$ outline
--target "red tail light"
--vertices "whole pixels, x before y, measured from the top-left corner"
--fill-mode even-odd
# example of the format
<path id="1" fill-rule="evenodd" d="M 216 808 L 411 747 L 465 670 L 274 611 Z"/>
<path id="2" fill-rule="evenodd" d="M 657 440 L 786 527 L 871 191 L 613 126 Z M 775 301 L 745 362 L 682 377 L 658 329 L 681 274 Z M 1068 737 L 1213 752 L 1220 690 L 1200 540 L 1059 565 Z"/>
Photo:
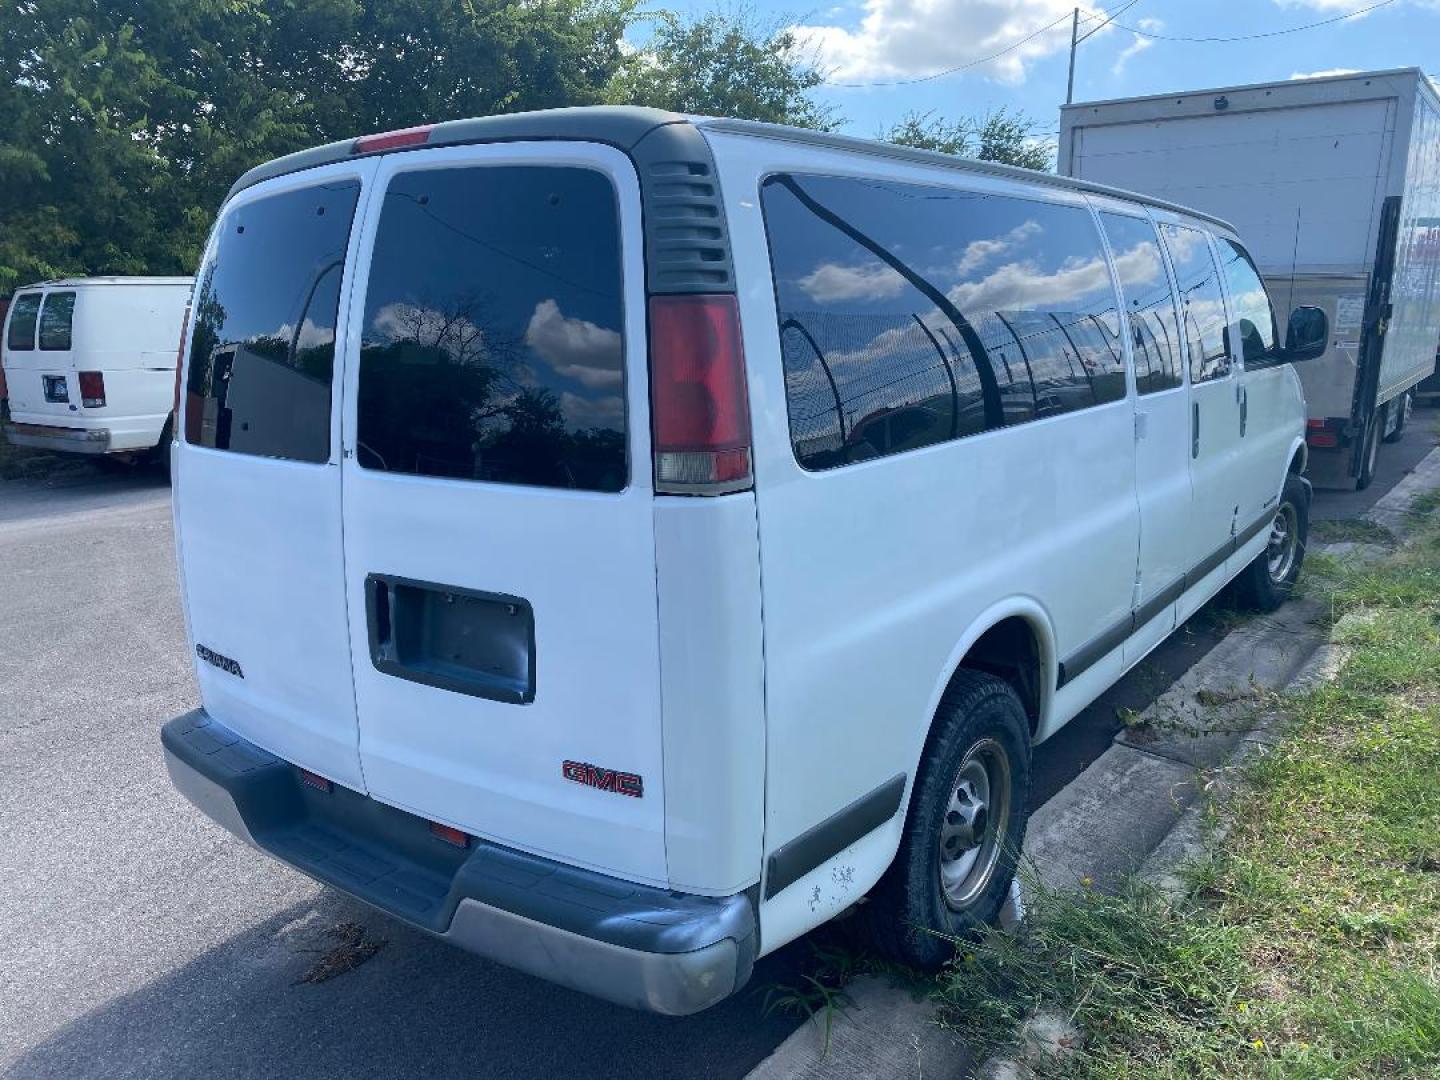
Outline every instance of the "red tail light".
<path id="1" fill-rule="evenodd" d="M 333 790 L 333 783 L 324 777 L 303 768 L 299 770 L 301 783 L 316 790 L 328 793 Z"/>
<path id="2" fill-rule="evenodd" d="M 719 494 L 751 487 L 751 440 L 747 390 L 737 304 L 734 295 L 664 295 L 651 298 L 649 310 L 651 400 L 656 491 L 687 494 Z"/>
<path id="3" fill-rule="evenodd" d="M 1308 418 L 1306 422 L 1307 431 L 1306 441 L 1310 446 L 1320 448 L 1333 448 L 1339 446 L 1339 435 L 1337 431 L 1330 427 L 1326 418 Z"/>
<path id="4" fill-rule="evenodd" d="M 434 124 L 417 126 L 368 135 L 357 139 L 352 146 L 352 154 L 362 154 L 376 152 L 425 143 Z"/>
<path id="5" fill-rule="evenodd" d="M 439 839 L 447 843 L 460 848 L 468 848 L 469 836 L 461 830 L 447 825 L 431 821 L 429 825 L 430 832 Z"/>
<path id="6" fill-rule="evenodd" d="M 78 373 L 78 380 L 83 405 L 90 408 L 106 406 L 106 396 L 103 372 L 93 371 L 83 371 Z"/>
<path id="7" fill-rule="evenodd" d="M 182 321 L 182 326 L 177 351 L 172 409 L 172 415 L 178 426 L 178 415 L 180 407 L 184 360 L 191 309 L 187 302 Z M 178 430 L 175 430 L 175 437 L 178 437 Z"/>

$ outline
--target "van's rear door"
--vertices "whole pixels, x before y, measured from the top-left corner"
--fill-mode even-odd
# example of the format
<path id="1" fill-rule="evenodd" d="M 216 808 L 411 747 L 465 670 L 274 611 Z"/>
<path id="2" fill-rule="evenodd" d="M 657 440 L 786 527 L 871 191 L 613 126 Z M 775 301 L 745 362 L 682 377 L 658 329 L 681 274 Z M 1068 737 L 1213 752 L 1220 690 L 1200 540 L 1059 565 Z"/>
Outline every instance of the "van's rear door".
<path id="1" fill-rule="evenodd" d="M 361 161 L 314 169 L 266 182 L 240 194 L 227 205 L 207 248 L 193 305 L 181 442 L 174 453 L 177 544 L 203 703 L 214 717 L 279 756 L 358 791 L 365 788 L 359 762 L 343 567 L 338 404 L 349 274 L 374 161 Z"/>
<path id="2" fill-rule="evenodd" d="M 344 419 L 344 543 L 362 763 L 369 792 L 378 799 L 494 841 L 636 880 L 665 883 L 665 866 L 653 510 L 645 357 L 644 285 L 639 194 L 633 167 L 618 151 L 592 144 L 534 144 L 440 148 L 389 155 L 377 171 L 353 299 Z"/>

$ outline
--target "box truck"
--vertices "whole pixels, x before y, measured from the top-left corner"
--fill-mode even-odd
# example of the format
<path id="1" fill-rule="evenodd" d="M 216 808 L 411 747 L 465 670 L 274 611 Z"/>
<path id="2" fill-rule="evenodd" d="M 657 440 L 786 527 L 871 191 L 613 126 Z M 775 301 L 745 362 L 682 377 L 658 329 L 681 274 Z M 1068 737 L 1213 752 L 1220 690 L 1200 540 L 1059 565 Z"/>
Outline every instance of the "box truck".
<path id="1" fill-rule="evenodd" d="M 1330 345 L 1323 358 L 1297 368 L 1306 392 L 1312 473 L 1320 483 L 1370 484 L 1381 441 L 1397 438 L 1406 421 L 1414 387 L 1434 371 L 1440 332 L 1440 96 L 1420 69 L 1409 68 L 1067 105 L 1062 108 L 1057 170 L 1064 175 L 1140 191 L 1229 219 L 1246 242 L 1271 294 L 1286 311 L 1298 304 L 1320 306 L 1330 315 Z"/>

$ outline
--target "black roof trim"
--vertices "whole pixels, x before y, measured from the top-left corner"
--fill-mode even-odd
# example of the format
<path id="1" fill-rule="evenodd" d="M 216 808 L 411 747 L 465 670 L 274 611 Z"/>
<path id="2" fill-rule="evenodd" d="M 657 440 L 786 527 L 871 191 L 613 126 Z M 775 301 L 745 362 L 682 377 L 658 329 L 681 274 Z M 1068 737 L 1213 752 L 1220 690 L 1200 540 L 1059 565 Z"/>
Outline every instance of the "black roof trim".
<path id="1" fill-rule="evenodd" d="M 526 112 L 447 121 L 434 125 L 426 140 L 407 149 L 486 142 L 563 140 L 599 142 L 611 145 L 627 152 L 657 127 L 688 122 L 686 116 L 661 110 L 627 106 L 590 106 Z M 355 155 L 352 150 L 358 136 L 274 159 L 245 172 L 232 187 L 227 199 L 242 190 L 275 177 L 352 158 L 374 155 Z"/>

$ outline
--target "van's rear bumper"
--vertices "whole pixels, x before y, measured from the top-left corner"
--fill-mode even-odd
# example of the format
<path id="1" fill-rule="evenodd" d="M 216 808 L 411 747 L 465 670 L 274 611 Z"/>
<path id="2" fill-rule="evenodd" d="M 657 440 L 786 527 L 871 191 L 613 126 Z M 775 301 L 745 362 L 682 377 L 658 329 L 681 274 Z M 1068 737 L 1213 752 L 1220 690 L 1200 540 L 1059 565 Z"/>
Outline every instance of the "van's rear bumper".
<path id="1" fill-rule="evenodd" d="M 86 454 L 104 454 L 110 452 L 112 440 L 110 430 L 103 428 L 75 428 L 18 422 L 4 425 L 5 434 L 10 443 L 16 446 Z"/>
<path id="2" fill-rule="evenodd" d="M 638 885 L 475 839 L 463 852 L 431 835 L 428 822 L 336 785 L 326 793 L 301 782 L 299 770 L 239 737 L 200 709 L 173 719 L 161 730 L 167 765 L 174 785 L 210 818 L 249 843 L 316 878 L 465 949 L 545 979 L 625 1005 L 678 1016 L 706 1009 L 742 987 L 749 977 L 758 944 L 754 906 L 748 894 L 719 898 L 694 896 Z"/>

